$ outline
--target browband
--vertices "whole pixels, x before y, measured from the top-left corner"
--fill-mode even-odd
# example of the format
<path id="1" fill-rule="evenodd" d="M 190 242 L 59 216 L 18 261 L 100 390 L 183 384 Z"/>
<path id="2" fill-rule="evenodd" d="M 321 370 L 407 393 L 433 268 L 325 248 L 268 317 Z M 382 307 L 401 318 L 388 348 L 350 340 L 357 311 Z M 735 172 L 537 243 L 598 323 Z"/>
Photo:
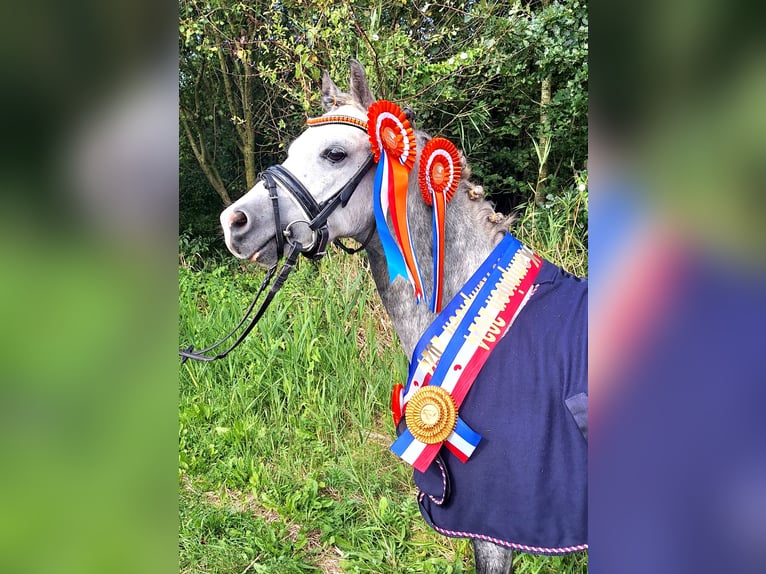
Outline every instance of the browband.
<path id="1" fill-rule="evenodd" d="M 351 116 L 343 115 L 330 115 L 328 116 L 324 116 L 313 118 L 308 118 L 306 124 L 311 127 L 328 124 L 336 124 L 352 126 L 367 132 L 367 122 Z"/>

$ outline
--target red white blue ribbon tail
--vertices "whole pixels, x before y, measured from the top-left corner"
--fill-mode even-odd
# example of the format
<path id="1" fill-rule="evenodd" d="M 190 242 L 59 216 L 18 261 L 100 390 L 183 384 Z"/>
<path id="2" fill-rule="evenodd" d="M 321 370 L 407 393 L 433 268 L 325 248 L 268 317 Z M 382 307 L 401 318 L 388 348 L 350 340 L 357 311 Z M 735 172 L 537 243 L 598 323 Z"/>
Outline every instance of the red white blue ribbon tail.
<path id="1" fill-rule="evenodd" d="M 444 271 L 444 248 L 446 204 L 447 202 L 445 194 L 431 190 L 433 208 L 432 212 L 433 228 L 433 291 L 430 306 L 431 311 L 438 314 L 442 308 L 443 281 Z"/>
<path id="2" fill-rule="evenodd" d="M 389 279 L 392 283 L 400 275 L 406 280 L 410 280 L 405 262 L 400 249 L 390 231 L 386 219 L 388 208 L 388 200 L 389 184 L 391 180 L 390 160 L 386 154 L 382 154 L 375 173 L 373 196 L 374 212 L 377 230 L 383 247 L 389 274 Z"/>
<path id="3" fill-rule="evenodd" d="M 390 450 L 406 462 L 422 472 L 425 472 L 428 467 L 436 456 L 441 447 L 441 443 L 435 444 L 426 444 L 416 439 L 408 429 L 407 428 L 391 446 Z"/>
<path id="4" fill-rule="evenodd" d="M 438 453 L 442 443 L 434 444 L 426 444 L 415 438 L 409 430 L 405 430 L 389 448 L 392 452 L 421 472 L 425 472 Z M 481 440 L 481 435 L 472 430 L 464 421 L 458 417 L 456 427 L 445 442 L 450 450 L 463 462 L 467 461 Z"/>
<path id="5" fill-rule="evenodd" d="M 422 283 L 422 276 L 412 242 L 407 213 L 407 199 L 409 184 L 409 170 L 394 158 L 391 162 L 391 171 L 393 175 L 393 181 L 388 183 L 393 191 L 394 200 L 391 204 L 392 221 L 395 233 L 408 270 L 410 279 L 414 289 L 416 300 L 419 302 L 425 298 Z"/>
<path id="6" fill-rule="evenodd" d="M 474 431 L 458 416 L 455 430 L 446 440 L 446 446 L 461 462 L 465 463 L 473 453 L 482 438 L 480 434 Z"/>

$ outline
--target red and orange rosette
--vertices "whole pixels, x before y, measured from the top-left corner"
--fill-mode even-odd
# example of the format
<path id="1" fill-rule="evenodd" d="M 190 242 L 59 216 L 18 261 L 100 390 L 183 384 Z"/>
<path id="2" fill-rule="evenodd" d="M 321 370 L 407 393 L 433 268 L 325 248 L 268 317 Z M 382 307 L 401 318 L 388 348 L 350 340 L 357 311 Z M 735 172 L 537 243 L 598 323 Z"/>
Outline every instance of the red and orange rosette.
<path id="1" fill-rule="evenodd" d="M 404 113 L 396 104 L 384 100 L 374 102 L 368 109 L 368 120 L 367 127 L 374 159 L 378 164 L 375 180 L 374 205 L 377 226 L 388 264 L 391 282 L 399 275 L 405 276 L 413 286 L 415 296 L 418 301 L 424 298 L 421 276 L 409 231 L 407 219 L 407 198 L 409 174 L 414 165 L 417 153 L 415 136 L 411 125 Z M 387 225 L 386 218 L 389 210 L 396 240 L 394 242 Z"/>
<path id="2" fill-rule="evenodd" d="M 446 205 L 452 198 L 458 187 L 461 173 L 461 166 L 459 154 L 454 144 L 443 138 L 433 138 L 426 144 L 421 154 L 419 166 L 419 184 L 422 196 L 426 204 L 433 206 L 433 266 L 434 286 L 431 303 L 431 310 L 436 313 L 440 312 L 442 305 L 442 287 L 444 271 L 444 253 Z"/>
<path id="3" fill-rule="evenodd" d="M 413 168 L 416 156 L 416 143 L 414 133 L 410 123 L 401 109 L 391 101 L 380 100 L 373 103 L 368 109 L 368 130 L 373 154 L 376 162 L 380 161 L 381 151 L 385 151 L 393 159 L 397 159 L 409 172 Z"/>
<path id="4" fill-rule="evenodd" d="M 432 139 L 427 143 L 422 151 L 419 170 L 419 184 L 423 198 L 427 205 L 433 205 L 433 195 L 443 195 L 448 203 L 451 200 L 458 187 L 461 173 L 461 165 L 458 150 L 450 141 L 444 138 L 437 137 Z"/>

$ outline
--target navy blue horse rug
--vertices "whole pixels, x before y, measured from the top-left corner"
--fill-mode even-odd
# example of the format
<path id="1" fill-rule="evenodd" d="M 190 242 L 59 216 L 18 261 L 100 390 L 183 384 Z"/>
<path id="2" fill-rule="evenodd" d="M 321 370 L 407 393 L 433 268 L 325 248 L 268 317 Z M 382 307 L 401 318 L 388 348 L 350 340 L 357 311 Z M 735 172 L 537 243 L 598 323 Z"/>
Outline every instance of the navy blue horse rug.
<path id="1" fill-rule="evenodd" d="M 444 448 L 424 473 L 414 469 L 414 480 L 420 491 L 418 498 L 421 514 L 435 530 L 447 536 L 480 539 L 533 554 L 562 554 L 587 549 L 587 281 L 576 277 L 545 260 L 535 280 L 536 290 L 505 336 L 499 341 L 484 365 L 460 408 L 460 417 L 483 438 L 468 461 L 463 463 Z M 398 429 L 403 432 L 406 423 L 403 418 Z"/>

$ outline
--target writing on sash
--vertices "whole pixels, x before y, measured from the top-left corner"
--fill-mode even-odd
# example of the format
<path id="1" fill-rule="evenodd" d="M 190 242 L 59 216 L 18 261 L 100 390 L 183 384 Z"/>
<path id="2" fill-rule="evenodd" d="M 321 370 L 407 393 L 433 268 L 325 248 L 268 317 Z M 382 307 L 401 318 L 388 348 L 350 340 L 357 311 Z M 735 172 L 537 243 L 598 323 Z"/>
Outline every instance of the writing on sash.
<path id="1" fill-rule="evenodd" d="M 485 305 L 479 309 L 465 336 L 467 341 L 486 350 L 490 349 L 488 343 L 493 343 L 504 334 L 507 322 L 498 314 L 503 311 L 523 280 L 530 266 L 534 262 L 539 268 L 539 262 L 533 252 L 524 246 L 515 255 L 513 259 L 507 267 L 500 266 L 496 268 L 501 272 L 500 280 L 490 292 L 485 301 Z"/>
<path id="2" fill-rule="evenodd" d="M 447 345 L 459 326 L 462 319 L 470 307 L 474 300 L 485 284 L 489 274 L 488 274 L 467 294 L 461 291 L 459 295 L 463 300 L 461 304 L 447 320 L 440 335 L 433 336 L 428 343 L 422 353 L 420 361 L 422 365 L 426 367 L 426 372 L 432 375 Z"/>

